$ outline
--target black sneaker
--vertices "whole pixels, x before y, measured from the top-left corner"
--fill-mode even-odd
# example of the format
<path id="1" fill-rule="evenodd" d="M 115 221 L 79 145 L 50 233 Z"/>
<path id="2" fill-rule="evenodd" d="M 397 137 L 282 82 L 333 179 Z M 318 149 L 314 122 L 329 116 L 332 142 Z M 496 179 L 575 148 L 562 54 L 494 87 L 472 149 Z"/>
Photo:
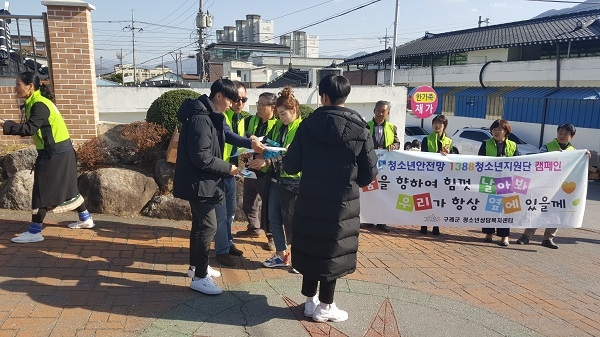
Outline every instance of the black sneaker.
<path id="1" fill-rule="evenodd" d="M 275 251 L 275 247 L 274 242 L 272 238 L 269 238 L 268 242 L 263 245 L 263 248 L 268 251 Z"/>
<path id="2" fill-rule="evenodd" d="M 423 234 L 427 234 L 427 226 L 421 226 L 420 233 Z"/>
<path id="3" fill-rule="evenodd" d="M 246 230 L 238 231 L 236 234 L 237 237 L 243 237 L 258 238 L 262 236 L 262 231 L 259 229 L 248 229 Z"/>
<path id="4" fill-rule="evenodd" d="M 217 254 L 215 259 L 223 265 L 228 266 L 235 266 L 235 263 L 231 255 L 227 253 L 223 254 Z"/>
<path id="5" fill-rule="evenodd" d="M 553 249 L 557 249 L 560 247 L 554 243 L 552 239 L 547 239 L 549 240 L 543 240 L 542 242 L 542 246 Z"/>
<path id="6" fill-rule="evenodd" d="M 390 230 L 386 224 L 378 224 L 377 223 L 376 228 L 386 233 L 389 233 L 390 231 Z"/>
<path id="7" fill-rule="evenodd" d="M 434 226 L 432 230 L 432 234 L 435 235 L 440 235 L 440 231 L 438 226 Z"/>
<path id="8" fill-rule="evenodd" d="M 520 245 L 524 245 L 529 243 L 529 238 L 527 236 L 523 236 L 519 238 L 516 242 L 516 243 Z"/>
<path id="9" fill-rule="evenodd" d="M 243 251 L 237 248 L 235 244 L 234 244 L 232 245 L 231 245 L 229 250 L 229 254 L 235 256 L 243 256 Z"/>

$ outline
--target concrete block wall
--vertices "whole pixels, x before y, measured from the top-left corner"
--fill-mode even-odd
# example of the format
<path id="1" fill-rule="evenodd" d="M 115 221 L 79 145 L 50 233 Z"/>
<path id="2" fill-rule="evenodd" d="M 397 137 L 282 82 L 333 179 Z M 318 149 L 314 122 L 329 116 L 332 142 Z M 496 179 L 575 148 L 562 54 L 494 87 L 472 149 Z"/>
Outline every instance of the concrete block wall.
<path id="1" fill-rule="evenodd" d="M 98 104 L 95 80 L 95 69 L 92 31 L 91 12 L 95 7 L 85 2 L 78 0 L 45 0 L 41 3 L 47 6 L 48 22 L 48 28 L 51 75 L 55 103 L 65 120 L 73 142 L 78 145 L 97 136 Z M 18 108 L 23 103 L 14 95 L 12 86 L 0 86 L 0 112 L 4 119 L 19 120 L 20 113 Z M 31 143 L 30 137 L 0 136 L 0 143 Z"/>

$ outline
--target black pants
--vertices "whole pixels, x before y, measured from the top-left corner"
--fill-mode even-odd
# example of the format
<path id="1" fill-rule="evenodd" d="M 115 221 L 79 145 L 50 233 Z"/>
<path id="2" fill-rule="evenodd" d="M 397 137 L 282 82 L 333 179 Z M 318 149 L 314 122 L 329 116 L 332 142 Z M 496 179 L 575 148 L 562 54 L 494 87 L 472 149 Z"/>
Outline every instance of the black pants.
<path id="1" fill-rule="evenodd" d="M 280 196 L 284 229 L 287 244 L 290 245 L 292 241 L 292 230 L 295 206 L 296 201 L 298 194 L 298 185 L 297 184 L 293 185 L 280 185 Z"/>
<path id="2" fill-rule="evenodd" d="M 248 226 L 246 227 L 250 230 L 257 230 L 261 229 L 261 214 L 259 213 L 260 205 L 259 200 L 265 200 L 265 184 L 266 174 L 261 175 L 257 174 L 257 179 L 244 179 L 243 186 L 243 202 L 242 209 L 248 221 Z"/>
<path id="3" fill-rule="evenodd" d="M 215 208 L 214 204 L 207 204 L 194 201 L 189 201 L 192 215 L 192 227 L 190 233 L 190 266 L 196 266 L 195 277 L 201 278 L 205 278 L 207 274 L 207 270 L 208 266 L 210 245 L 213 239 L 217 229 L 217 222 Z"/>
<path id="4" fill-rule="evenodd" d="M 302 288 L 301 293 L 307 297 L 311 297 L 315 296 L 317 292 L 317 288 L 319 288 L 319 302 L 327 304 L 332 304 L 333 302 L 336 283 L 336 280 L 325 282 L 321 281 L 319 285 L 319 281 L 310 279 L 303 277 L 302 284 Z"/>
<path id="5" fill-rule="evenodd" d="M 496 228 L 498 229 L 492 228 L 482 228 L 482 232 L 486 234 L 492 234 L 496 233 L 498 236 L 503 237 L 508 237 L 510 233 L 510 228 Z"/>

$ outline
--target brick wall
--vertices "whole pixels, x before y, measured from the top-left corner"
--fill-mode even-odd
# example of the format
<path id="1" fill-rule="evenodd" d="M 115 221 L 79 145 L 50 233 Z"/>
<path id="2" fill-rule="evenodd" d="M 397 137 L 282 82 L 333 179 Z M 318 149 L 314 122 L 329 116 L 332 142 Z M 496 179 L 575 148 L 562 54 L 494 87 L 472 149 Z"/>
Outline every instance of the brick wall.
<path id="1" fill-rule="evenodd" d="M 47 6 L 49 46 L 51 61 L 51 72 L 55 103 L 64 118 L 74 143 L 79 144 L 97 136 L 98 109 L 96 88 L 91 16 L 91 11 L 94 7 L 84 2 L 73 2 L 73 5 L 65 5 L 69 1 L 57 1 L 47 0 L 42 2 Z M 4 119 L 19 120 L 19 102 L 13 93 L 13 87 L 0 87 L 0 112 Z M 0 143 L 31 143 L 30 137 L 23 138 L 11 136 L 0 136 Z"/>
<path id="2" fill-rule="evenodd" d="M 21 103 L 17 100 L 15 95 L 13 86 L 0 86 L 0 118 L 8 120 L 13 120 L 17 121 L 20 120 L 20 114 L 19 107 Z M 1 143 L 6 144 L 16 144 L 18 143 L 33 144 L 32 140 L 28 137 L 24 138 L 11 136 L 5 136 L 1 135 L 0 138 Z"/>
<path id="3" fill-rule="evenodd" d="M 81 143 L 97 135 L 98 112 L 95 79 L 95 68 L 92 33 L 91 12 L 85 7 L 47 5 L 49 45 L 52 62 L 52 77 L 56 104 L 66 122 L 70 132 L 72 140 L 76 143 Z"/>
<path id="4" fill-rule="evenodd" d="M 219 79 L 223 76 L 223 64 L 221 63 L 214 63 L 210 62 L 208 68 L 210 69 L 208 70 L 209 76 L 209 82 L 213 82 Z"/>

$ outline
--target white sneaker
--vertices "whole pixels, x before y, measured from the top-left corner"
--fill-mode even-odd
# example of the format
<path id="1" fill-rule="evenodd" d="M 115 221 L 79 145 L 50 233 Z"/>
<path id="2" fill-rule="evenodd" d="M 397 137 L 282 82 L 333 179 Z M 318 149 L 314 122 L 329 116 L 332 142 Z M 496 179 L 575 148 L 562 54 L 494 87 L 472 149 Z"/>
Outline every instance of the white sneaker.
<path id="1" fill-rule="evenodd" d="M 219 270 L 214 269 L 209 265 L 207 269 L 207 275 L 211 277 L 212 278 L 216 278 L 221 276 L 221 272 L 217 271 Z"/>
<path id="2" fill-rule="evenodd" d="M 18 236 L 11 239 L 12 242 L 17 243 L 31 243 L 44 241 L 44 237 L 42 236 L 41 232 L 37 233 L 34 234 L 27 231 L 27 232 L 22 233 Z"/>
<path id="3" fill-rule="evenodd" d="M 328 321 L 335 322 L 340 322 L 344 321 L 348 319 L 348 312 L 338 309 L 335 303 L 329 304 L 320 303 L 316 308 L 312 316 L 313 320 L 319 322 L 324 322 Z"/>
<path id="4" fill-rule="evenodd" d="M 320 303 L 318 299 L 318 294 L 311 298 L 307 298 L 307 300 L 304 307 L 304 315 L 307 317 L 312 317 L 314 313 L 316 308 Z"/>
<path id="5" fill-rule="evenodd" d="M 197 291 L 205 294 L 212 295 L 220 294 L 222 291 L 214 282 L 211 277 L 207 275 L 205 278 L 199 278 L 193 277 L 190 284 L 190 288 Z"/>
<path id="6" fill-rule="evenodd" d="M 69 224 L 68 227 L 74 229 L 90 229 L 94 227 L 95 225 L 91 217 L 84 221 L 79 220 L 76 222 Z"/>
<path id="7" fill-rule="evenodd" d="M 221 275 L 221 273 L 217 270 L 213 269 L 211 266 L 208 266 L 207 271 L 207 275 L 211 277 L 212 278 L 220 277 Z M 187 272 L 187 276 L 190 277 L 194 277 L 196 268 L 194 266 L 190 266 Z"/>

